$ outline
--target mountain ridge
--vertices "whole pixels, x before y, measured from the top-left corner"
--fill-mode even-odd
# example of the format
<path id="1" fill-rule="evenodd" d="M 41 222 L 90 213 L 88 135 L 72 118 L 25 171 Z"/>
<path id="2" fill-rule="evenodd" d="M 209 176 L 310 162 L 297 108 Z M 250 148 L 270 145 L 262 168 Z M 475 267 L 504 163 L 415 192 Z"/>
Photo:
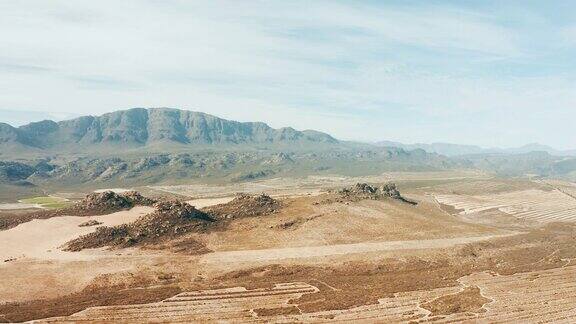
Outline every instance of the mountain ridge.
<path id="1" fill-rule="evenodd" d="M 381 141 L 376 143 L 378 146 L 402 148 L 407 150 L 422 149 L 429 153 L 436 153 L 451 157 L 460 156 L 484 154 L 522 154 L 534 152 L 545 152 L 551 155 L 558 156 L 576 156 L 576 150 L 558 150 L 550 146 L 537 143 L 530 143 L 519 147 L 509 148 L 485 148 L 478 146 L 438 142 L 430 143 L 423 143 L 405 144 L 400 142 L 388 141 Z"/>
<path id="2" fill-rule="evenodd" d="M 48 151 L 74 149 L 80 151 L 87 151 L 93 146 L 106 146 L 119 144 L 125 148 L 144 147 L 156 144 L 172 144 L 184 146 L 219 145 L 260 144 L 264 145 L 285 144 L 332 145 L 341 143 L 336 139 L 325 133 L 312 130 L 299 131 L 289 127 L 275 129 L 262 122 L 241 122 L 223 119 L 206 113 L 170 108 L 132 108 L 132 109 L 116 111 L 98 116 L 83 116 L 58 122 L 46 120 L 15 127 L 5 123 L 0 123 L 0 146 L 18 146 L 22 149 L 36 149 Z"/>

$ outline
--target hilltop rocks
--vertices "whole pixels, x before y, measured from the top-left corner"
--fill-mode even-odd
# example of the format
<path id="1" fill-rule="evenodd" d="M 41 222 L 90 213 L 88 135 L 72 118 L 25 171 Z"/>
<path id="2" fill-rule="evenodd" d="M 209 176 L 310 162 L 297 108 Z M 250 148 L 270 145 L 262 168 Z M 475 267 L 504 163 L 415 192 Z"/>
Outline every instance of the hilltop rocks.
<path id="1" fill-rule="evenodd" d="M 149 198 L 144 197 L 135 191 L 131 191 L 119 194 L 111 191 L 105 191 L 105 192 L 89 194 L 86 198 L 74 205 L 71 209 L 81 211 L 115 211 L 132 208 L 137 205 L 141 205 L 148 206 L 152 205 L 156 202 Z"/>
<path id="2" fill-rule="evenodd" d="M 205 253 L 206 249 L 202 248 L 202 244 L 184 235 L 190 233 L 200 233 L 211 229 L 218 228 L 219 220 L 266 215 L 276 212 L 281 206 L 280 202 L 266 195 L 257 195 L 239 194 L 235 199 L 228 203 L 214 206 L 200 210 L 189 204 L 178 200 L 161 200 L 153 204 L 155 211 L 147 215 L 141 217 L 133 223 L 110 227 L 98 227 L 95 232 L 83 236 L 67 243 L 64 249 L 70 251 L 78 251 L 89 248 L 96 248 L 108 246 L 117 247 L 144 246 L 148 247 L 172 244 L 182 238 L 185 239 L 177 244 L 179 251 L 185 244 L 188 253 Z M 85 203 L 91 206 L 96 205 L 118 208 L 128 206 L 136 202 L 143 204 L 152 201 L 134 192 L 119 195 L 109 192 L 91 195 Z M 194 247 L 191 252 L 190 247 Z"/>
<path id="3" fill-rule="evenodd" d="M 78 225 L 80 227 L 89 227 L 96 226 L 104 224 L 103 223 L 96 220 L 90 220 L 85 222 L 84 222 Z"/>
<path id="4" fill-rule="evenodd" d="M 403 197 L 402 196 L 394 183 L 387 183 L 378 187 L 363 183 L 357 183 L 356 185 L 336 191 L 337 196 L 336 201 L 341 202 L 354 202 L 362 200 L 379 200 L 389 198 L 402 201 L 411 204 L 415 205 L 416 203 L 408 200 Z M 328 201 L 333 203 L 333 199 Z"/>
<path id="5" fill-rule="evenodd" d="M 224 204 L 213 206 L 203 210 L 217 218 L 224 219 L 231 219 L 245 217 L 263 216 L 271 214 L 277 211 L 281 208 L 281 203 L 267 195 L 263 194 L 259 195 L 252 195 L 241 193 L 236 196 L 231 202 Z"/>
<path id="6" fill-rule="evenodd" d="M 111 227 L 100 227 L 94 232 L 83 236 L 67 243 L 65 250 L 72 251 L 78 251 L 89 248 L 97 248 L 106 246 L 125 247 L 140 245 L 148 245 L 160 243 L 187 233 L 204 231 L 213 220 L 209 215 L 184 202 L 173 200 L 164 200 L 154 204 L 155 211 L 153 213 L 143 216 L 131 224 L 127 224 Z"/>
<path id="7" fill-rule="evenodd" d="M 273 165 L 288 164 L 293 163 L 295 162 L 291 155 L 283 152 L 274 155 L 262 163 L 264 165 Z"/>
<path id="8" fill-rule="evenodd" d="M 194 218 L 206 220 L 211 220 L 211 218 L 206 214 L 198 210 L 193 206 L 187 203 L 176 200 L 163 200 L 158 202 L 153 205 L 156 210 L 154 214 L 161 215 L 163 219 L 173 220 L 174 219 L 192 219 Z"/>
<path id="9" fill-rule="evenodd" d="M 133 223 L 110 227 L 98 227 L 95 232 L 85 235 L 67 243 L 64 250 L 77 251 L 90 248 L 98 248 L 107 246 L 116 247 L 147 246 L 145 247 L 161 246 L 165 244 L 170 244 L 179 251 L 185 246 L 188 253 L 206 253 L 207 249 L 201 243 L 183 235 L 191 233 L 198 233 L 206 231 L 218 225 L 218 220 L 229 219 L 243 217 L 267 215 L 276 211 L 281 207 L 281 203 L 266 195 L 257 195 L 239 194 L 234 200 L 228 203 L 200 210 L 187 203 L 176 200 L 162 200 L 152 204 L 156 211 L 141 217 Z M 152 201 L 134 192 L 117 195 L 111 192 L 90 195 L 85 201 L 85 205 L 94 207 L 99 206 L 122 208 L 134 203 L 147 204 Z"/>
<path id="10" fill-rule="evenodd" d="M 400 193 L 394 183 L 388 183 L 383 185 L 379 187 L 372 186 L 368 184 L 364 183 L 358 183 L 352 187 L 341 189 L 338 193 L 344 196 L 353 197 L 358 197 L 368 199 L 376 199 L 382 197 L 388 197 L 397 199 L 401 197 Z"/>

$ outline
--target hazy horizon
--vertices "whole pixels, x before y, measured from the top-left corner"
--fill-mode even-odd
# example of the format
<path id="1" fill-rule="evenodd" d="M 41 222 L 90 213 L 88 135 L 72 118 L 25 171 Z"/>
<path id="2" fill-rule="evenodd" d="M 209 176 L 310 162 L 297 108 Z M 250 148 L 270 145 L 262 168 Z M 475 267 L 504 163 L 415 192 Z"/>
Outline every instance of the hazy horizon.
<path id="1" fill-rule="evenodd" d="M 3 50 L 0 58 L 0 122 L 23 123 L 37 119 L 62 119 L 89 114 L 94 115 L 134 107 L 171 107 L 204 112 L 228 119 L 243 121 L 263 121 L 276 128 L 285 126 L 323 131 L 341 139 L 371 142 L 386 140 L 407 143 L 430 143 L 437 142 L 496 147 L 516 147 L 531 143 L 539 143 L 561 149 L 574 149 L 576 110 L 576 83 L 574 79 L 576 44 L 576 2 L 562 1 L 546 4 L 536 1 L 485 1 L 480 3 L 455 1 L 364 1 L 268 2 L 104 1 L 96 3 L 85 1 L 20 1 L 1 3 L 0 38 Z"/>
<path id="2" fill-rule="evenodd" d="M 17 111 L 4 110 L 0 109 L 0 121 L 7 123 L 14 127 L 22 126 L 33 122 L 37 122 L 45 120 L 61 121 L 75 118 L 86 115 L 80 115 L 71 113 L 31 111 L 25 111 L 21 113 Z M 349 139 L 349 138 L 337 138 L 341 140 L 346 140 L 377 144 L 386 141 L 401 143 L 407 145 L 430 144 L 446 144 L 463 145 L 476 146 L 483 149 L 512 149 L 535 144 L 548 146 L 554 149 L 561 150 L 573 150 L 573 148 L 559 148 L 553 145 L 542 143 L 526 143 L 517 146 L 501 147 L 489 147 L 467 143 L 447 142 L 439 142 L 435 141 L 425 142 L 412 142 L 392 141 L 384 139 L 370 141 Z M 163 108 L 171 108 L 178 109 L 180 108 L 168 107 Z M 96 114 L 87 114 L 90 115 L 98 115 Z M 261 121 L 259 120 L 251 120 L 254 121 Z"/>

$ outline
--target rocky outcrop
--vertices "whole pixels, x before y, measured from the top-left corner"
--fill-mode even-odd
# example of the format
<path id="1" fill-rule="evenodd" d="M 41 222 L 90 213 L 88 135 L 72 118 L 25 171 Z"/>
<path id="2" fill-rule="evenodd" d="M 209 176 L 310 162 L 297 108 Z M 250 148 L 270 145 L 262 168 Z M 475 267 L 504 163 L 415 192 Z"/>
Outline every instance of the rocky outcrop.
<path id="1" fill-rule="evenodd" d="M 416 203 L 404 198 L 402 196 L 394 183 L 387 183 L 380 186 L 374 186 L 364 183 L 358 183 L 351 187 L 341 189 L 335 192 L 337 196 L 336 200 L 340 202 L 346 201 L 349 202 L 353 202 L 363 200 L 379 200 L 389 198 L 415 205 Z"/>
<path id="2" fill-rule="evenodd" d="M 198 210 L 194 207 L 184 202 L 173 200 L 163 200 L 154 204 L 155 212 L 141 217 L 133 223 L 110 227 L 98 227 L 95 232 L 85 235 L 66 244 L 65 250 L 72 251 L 79 251 L 83 249 L 109 246 L 116 247 L 126 247 L 158 244 L 178 237 L 184 234 L 194 232 L 205 231 L 213 220 L 207 213 Z"/>
<path id="3" fill-rule="evenodd" d="M 78 225 L 80 227 L 89 227 L 96 226 L 104 224 L 103 223 L 96 220 L 90 220 L 85 222 L 84 222 Z"/>
<path id="4" fill-rule="evenodd" d="M 67 209 L 71 212 L 112 212 L 131 208 L 137 205 L 151 206 L 156 202 L 154 200 L 143 196 L 135 191 L 131 191 L 119 194 L 111 191 L 106 191 L 99 193 L 94 193 L 90 194 L 83 199 Z"/>
<path id="5" fill-rule="evenodd" d="M 203 209 L 203 210 L 217 219 L 231 219 L 247 217 L 265 216 L 277 212 L 283 205 L 278 201 L 265 194 L 257 195 L 252 195 L 241 193 L 236 196 L 231 202 L 224 204 L 218 205 Z"/>
<path id="6" fill-rule="evenodd" d="M 108 246 L 113 247 L 126 247 L 135 246 L 152 247 L 167 244 L 178 249 L 183 246 L 194 246 L 193 253 L 200 253 L 207 250 L 202 247 L 203 245 L 184 235 L 186 234 L 203 232 L 227 224 L 226 220 L 237 218 L 262 216 L 272 214 L 281 208 L 280 202 L 266 195 L 257 195 L 239 194 L 232 202 L 198 210 L 193 206 L 177 200 L 162 200 L 154 203 L 154 212 L 141 217 L 133 223 L 110 227 L 98 227 L 95 232 L 85 235 L 66 244 L 65 249 L 69 251 L 78 251 L 90 248 L 96 248 Z M 100 202 L 106 206 L 111 204 L 124 206 L 124 197 L 113 196 L 108 193 L 102 195 L 95 196 L 89 201 Z M 137 194 L 131 194 L 127 197 L 137 197 L 139 202 L 141 197 Z"/>

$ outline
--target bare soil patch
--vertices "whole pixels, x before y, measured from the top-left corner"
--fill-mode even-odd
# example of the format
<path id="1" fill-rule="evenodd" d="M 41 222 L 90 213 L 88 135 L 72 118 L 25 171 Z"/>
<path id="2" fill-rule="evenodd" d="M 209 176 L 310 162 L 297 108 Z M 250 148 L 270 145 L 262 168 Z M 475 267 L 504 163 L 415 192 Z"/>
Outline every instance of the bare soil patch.
<path id="1" fill-rule="evenodd" d="M 53 217 L 46 219 L 35 219 L 4 231 L 0 231 L 0 260 L 15 258 L 17 259 L 54 260 L 78 260 L 91 259 L 99 256 L 95 254 L 75 253 L 66 252 L 59 249 L 62 245 L 71 240 L 94 231 L 94 227 L 79 226 L 88 220 L 100 223 L 109 226 L 115 226 L 132 222 L 145 215 L 153 211 L 150 207 L 142 206 L 138 206 L 129 210 L 125 210 L 109 214 L 97 216 L 80 217 L 76 216 L 63 216 Z"/>
<path id="2" fill-rule="evenodd" d="M 236 197 L 232 196 L 229 196 L 231 197 L 213 198 L 202 198 L 190 200 L 187 201 L 187 203 L 199 209 L 200 209 L 217 205 L 229 203 L 231 201 Z"/>
<path id="3" fill-rule="evenodd" d="M 295 306 L 287 306 L 289 307 L 267 308 L 262 308 L 254 309 L 254 313 L 255 312 L 257 316 L 262 317 L 271 316 L 288 315 L 292 315 L 301 314 L 301 311 Z"/>
<path id="4" fill-rule="evenodd" d="M 130 209 L 137 205 L 148 206 L 152 205 L 156 201 L 146 198 L 135 192 L 131 191 L 119 194 L 109 191 L 99 193 L 94 193 L 87 196 L 83 199 L 68 207 L 62 209 L 37 211 L 26 213 L 0 213 L 0 230 L 5 230 L 36 219 L 46 219 L 54 217 L 70 215 L 79 216 L 92 216 L 109 214 L 118 211 Z"/>
<path id="5" fill-rule="evenodd" d="M 0 321 L 5 322 L 23 322 L 38 319 L 62 316 L 67 316 L 93 306 L 134 304 L 149 303 L 159 301 L 177 294 L 181 291 L 178 287 L 170 284 L 162 284 L 142 276 L 136 275 L 129 277 L 124 277 L 121 282 L 107 280 L 107 276 L 102 276 L 80 292 L 53 299 L 35 300 L 25 302 L 0 304 Z"/>
<path id="6" fill-rule="evenodd" d="M 540 270 L 561 268 L 567 265 L 569 260 L 576 258 L 576 224 L 551 224 L 528 233 L 470 244 L 427 257 L 413 257 L 391 258 L 375 261 L 333 262 L 320 265 L 279 264 L 251 267 L 196 281 L 171 281 L 169 288 L 143 284 L 137 292 L 129 287 L 118 289 L 117 281 L 107 282 L 101 280 L 97 291 L 87 289 L 80 293 L 61 298 L 12 304 L 0 306 L 0 314 L 11 320 L 21 320 L 70 314 L 89 306 L 140 303 L 144 299 L 159 300 L 182 289 L 186 291 L 243 286 L 248 289 L 265 288 L 280 282 L 305 282 L 319 288 L 319 292 L 304 295 L 289 302 L 304 313 L 349 309 L 366 305 L 377 305 L 382 298 L 395 298 L 397 294 L 418 291 L 427 291 L 442 288 L 456 288 L 461 286 L 461 278 L 480 272 L 489 272 L 498 275 L 510 275 Z M 429 308 L 440 314 L 458 311 L 477 311 L 486 303 L 472 288 L 459 294 L 450 294 L 429 304 Z M 260 310 L 261 314 L 272 314 L 286 310 Z"/>
<path id="7" fill-rule="evenodd" d="M 467 312 L 477 313 L 484 312 L 483 306 L 491 300 L 482 296 L 481 292 L 479 287 L 466 287 L 464 290 L 458 293 L 440 297 L 427 303 L 421 305 L 421 307 L 430 311 L 434 316 L 439 315 L 446 315 Z"/>
<path id="8" fill-rule="evenodd" d="M 458 279 L 476 272 L 488 271 L 504 275 L 557 268 L 567 265 L 567 260 L 576 258 L 576 226 L 572 224 L 558 224 L 544 227 L 529 233 L 482 242 L 472 243 L 456 248 L 454 252 L 430 259 L 418 258 L 390 259 L 378 263 L 352 262 L 337 266 L 269 265 L 231 272 L 216 279 L 216 281 L 228 285 L 240 285 L 249 287 L 264 286 L 270 282 L 293 281 L 311 282 L 311 278 L 320 279 L 327 286 L 319 286 L 320 292 L 316 294 L 305 295 L 298 300 L 293 301 L 303 312 L 311 312 L 342 309 L 377 303 L 379 298 L 393 297 L 395 293 L 459 286 Z M 462 297 L 469 295 L 470 291 Z"/>

